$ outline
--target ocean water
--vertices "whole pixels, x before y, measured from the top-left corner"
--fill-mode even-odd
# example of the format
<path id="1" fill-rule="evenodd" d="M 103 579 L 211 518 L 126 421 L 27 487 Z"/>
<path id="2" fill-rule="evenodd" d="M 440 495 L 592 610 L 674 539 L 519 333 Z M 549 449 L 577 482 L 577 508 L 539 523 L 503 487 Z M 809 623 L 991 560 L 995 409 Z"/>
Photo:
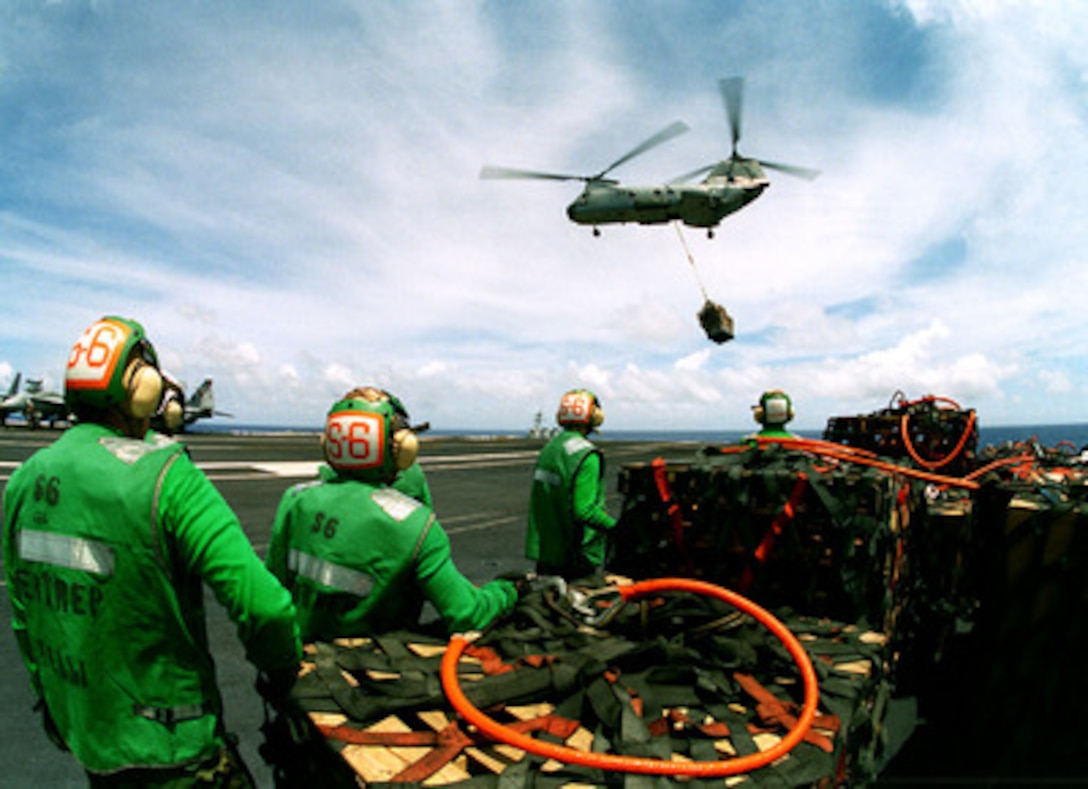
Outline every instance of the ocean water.
<path id="1" fill-rule="evenodd" d="M 989 426 L 980 426 L 978 447 L 983 447 L 1021 441 L 1034 440 L 1043 447 L 1052 448 L 1064 442 L 1071 444 L 1078 450 L 1088 445 L 1088 423 L 1061 425 Z M 606 431 L 595 437 L 596 441 L 618 440 L 683 441 L 714 443 L 733 443 L 750 434 L 751 430 L 693 431 Z M 808 438 L 822 438 L 823 430 L 795 430 L 798 435 Z"/>
<path id="2" fill-rule="evenodd" d="M 1070 444 L 1078 450 L 1088 447 L 1088 422 L 1073 424 L 1047 425 L 995 426 L 979 425 L 979 448 L 1011 442 L 1034 440 L 1043 447 L 1052 448 L 1064 443 Z M 753 430 L 610 430 L 606 427 L 601 433 L 595 434 L 594 440 L 603 443 L 610 441 L 656 441 L 719 444 L 735 443 Z M 230 420 L 217 420 L 198 423 L 192 432 L 245 433 L 270 433 L 285 432 L 320 433 L 320 426 L 290 428 L 231 424 Z M 435 429 L 427 431 L 426 436 L 480 438 L 524 437 L 528 431 L 467 429 Z M 798 435 L 809 438 L 822 438 L 823 430 L 795 430 Z"/>

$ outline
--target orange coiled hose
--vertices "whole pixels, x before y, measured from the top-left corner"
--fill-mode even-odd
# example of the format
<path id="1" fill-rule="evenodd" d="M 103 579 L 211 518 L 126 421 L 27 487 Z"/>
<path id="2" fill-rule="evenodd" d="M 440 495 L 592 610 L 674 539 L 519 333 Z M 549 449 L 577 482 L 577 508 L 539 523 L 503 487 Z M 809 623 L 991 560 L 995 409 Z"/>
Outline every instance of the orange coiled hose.
<path id="1" fill-rule="evenodd" d="M 956 446 L 942 459 L 931 461 L 924 459 L 917 451 L 910 437 L 909 420 L 909 413 L 904 413 L 901 418 L 900 429 L 903 443 L 912 459 L 920 466 L 929 470 L 934 471 L 948 464 L 958 456 L 963 450 L 976 420 L 976 413 L 970 410 L 967 422 Z"/>
<path id="2" fill-rule="evenodd" d="M 465 720 L 487 736 L 530 753 L 562 762 L 607 771 L 655 775 L 688 776 L 711 778 L 745 773 L 767 765 L 785 755 L 801 741 L 811 726 L 817 711 L 819 692 L 816 674 L 809 657 L 796 637 L 773 615 L 755 603 L 728 589 L 701 581 L 683 578 L 661 578 L 616 588 L 624 602 L 662 592 L 691 592 L 716 598 L 755 618 L 783 644 L 800 670 L 804 691 L 803 706 L 796 724 L 778 743 L 766 750 L 744 756 L 718 761 L 674 761 L 605 753 L 588 752 L 539 740 L 512 730 L 491 718 L 472 705 L 461 690 L 457 675 L 458 660 L 472 639 L 468 636 L 457 634 L 452 637 L 442 660 L 440 674 L 445 693 L 452 706 Z"/>

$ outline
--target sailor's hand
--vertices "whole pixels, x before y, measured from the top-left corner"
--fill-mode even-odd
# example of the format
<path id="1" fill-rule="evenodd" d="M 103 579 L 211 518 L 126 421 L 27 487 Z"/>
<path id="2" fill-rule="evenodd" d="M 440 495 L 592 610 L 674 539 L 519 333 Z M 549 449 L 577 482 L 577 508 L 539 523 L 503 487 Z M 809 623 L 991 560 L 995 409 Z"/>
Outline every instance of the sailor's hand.
<path id="1" fill-rule="evenodd" d="M 509 582 L 513 584 L 519 597 L 521 597 L 534 588 L 534 582 L 537 578 L 537 573 L 530 571 L 513 571 L 499 575 L 498 578 Z"/>

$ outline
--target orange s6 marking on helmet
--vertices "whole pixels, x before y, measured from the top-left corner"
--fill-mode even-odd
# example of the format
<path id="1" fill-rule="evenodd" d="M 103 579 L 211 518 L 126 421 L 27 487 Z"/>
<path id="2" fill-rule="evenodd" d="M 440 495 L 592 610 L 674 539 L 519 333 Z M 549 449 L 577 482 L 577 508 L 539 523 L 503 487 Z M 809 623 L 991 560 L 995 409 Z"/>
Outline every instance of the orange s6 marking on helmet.
<path id="1" fill-rule="evenodd" d="M 556 417 L 557 423 L 562 426 L 574 426 L 596 428 L 603 423 L 604 415 L 598 399 L 591 391 L 583 389 L 570 390 L 562 396 Z"/>
<path id="2" fill-rule="evenodd" d="M 108 315 L 88 327 L 72 347 L 68 360 L 65 377 L 65 398 L 70 409 L 77 412 L 83 408 L 91 408 L 100 411 L 118 407 L 136 418 L 147 418 L 157 409 L 163 388 L 155 351 L 145 335 L 142 325 L 135 321 Z"/>
<path id="3" fill-rule="evenodd" d="M 335 469 L 354 475 L 372 476 L 379 478 L 390 471 L 388 439 L 388 419 L 382 408 L 376 404 L 348 400 L 337 403 L 328 415 L 325 428 L 324 452 L 327 460 Z"/>
<path id="4" fill-rule="evenodd" d="M 418 443 L 412 431 L 399 426 L 399 418 L 393 405 L 386 399 L 370 400 L 353 392 L 332 406 L 328 414 L 322 439 L 326 461 L 341 474 L 365 481 L 380 482 L 391 480 L 397 471 L 405 469 L 414 462 L 418 451 Z"/>

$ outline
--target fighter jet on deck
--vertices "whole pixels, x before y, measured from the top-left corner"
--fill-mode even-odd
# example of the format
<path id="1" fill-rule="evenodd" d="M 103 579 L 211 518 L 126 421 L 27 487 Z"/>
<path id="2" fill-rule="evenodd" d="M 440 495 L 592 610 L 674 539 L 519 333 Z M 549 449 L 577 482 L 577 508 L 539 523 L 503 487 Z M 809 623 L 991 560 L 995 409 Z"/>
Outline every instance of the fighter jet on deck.
<path id="1" fill-rule="evenodd" d="M 21 392 L 17 391 L 21 380 L 21 373 L 17 373 L 7 393 L 0 403 L 0 418 L 6 427 L 9 414 L 21 414 L 31 428 L 37 428 L 45 421 L 52 427 L 59 421 L 71 422 L 71 417 L 62 393 L 43 390 L 43 379 L 27 379 L 25 389 Z"/>

